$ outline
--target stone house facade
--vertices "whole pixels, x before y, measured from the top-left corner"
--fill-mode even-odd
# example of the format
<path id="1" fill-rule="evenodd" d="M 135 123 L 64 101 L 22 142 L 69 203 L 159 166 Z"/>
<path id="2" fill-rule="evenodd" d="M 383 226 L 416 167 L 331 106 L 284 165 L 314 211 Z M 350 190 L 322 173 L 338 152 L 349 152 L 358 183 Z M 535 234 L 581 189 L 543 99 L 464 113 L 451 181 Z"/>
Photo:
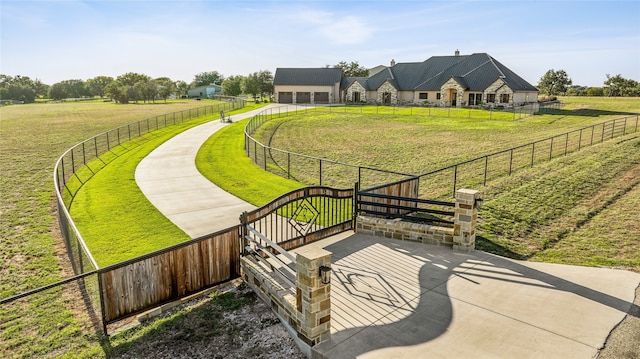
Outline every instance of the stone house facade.
<path id="1" fill-rule="evenodd" d="M 492 57 L 485 53 L 477 53 L 469 55 L 460 55 L 457 50 L 454 56 L 434 56 L 423 62 L 411 63 L 396 63 L 392 60 L 389 67 L 380 66 L 368 77 L 355 78 L 341 77 L 338 87 L 333 87 L 330 102 L 362 102 L 399 105 L 406 104 L 427 104 L 431 106 L 447 106 L 458 107 L 483 105 L 494 106 L 512 106 L 537 102 L 538 90 L 532 85 Z M 290 103 L 322 103 L 307 96 L 302 97 L 287 95 L 291 91 L 310 92 L 314 85 L 302 77 L 297 77 L 292 73 L 292 69 L 279 69 L 275 73 L 274 86 L 277 98 L 281 98 Z M 305 69 L 305 77 L 318 78 L 318 70 L 334 70 L 340 69 Z M 335 86 L 337 78 L 335 72 L 330 82 Z M 286 78 L 290 82 L 277 81 Z"/>

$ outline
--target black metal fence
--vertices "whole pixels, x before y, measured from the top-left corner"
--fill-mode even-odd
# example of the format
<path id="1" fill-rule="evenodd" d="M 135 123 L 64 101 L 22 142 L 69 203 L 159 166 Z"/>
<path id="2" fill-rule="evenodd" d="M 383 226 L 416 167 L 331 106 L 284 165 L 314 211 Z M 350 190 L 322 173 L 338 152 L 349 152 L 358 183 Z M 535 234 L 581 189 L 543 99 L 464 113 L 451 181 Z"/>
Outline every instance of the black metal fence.
<path id="1" fill-rule="evenodd" d="M 197 118 L 214 115 L 218 115 L 221 110 L 227 111 L 244 107 L 246 103 L 244 99 L 219 96 L 215 98 L 227 102 L 156 116 L 115 128 L 99 134 L 76 145 L 65 152 L 56 163 L 54 170 L 54 183 L 58 209 L 58 218 L 61 230 L 73 268 L 76 274 L 87 272 L 98 268 L 96 263 L 83 240 L 68 211 L 76 195 L 82 186 L 111 161 L 127 150 L 126 145 L 133 144 L 135 140 L 154 131 Z"/>
<path id="2" fill-rule="evenodd" d="M 538 164 L 579 151 L 583 148 L 625 135 L 638 132 L 640 114 L 607 121 L 525 144 L 496 152 L 451 165 L 443 168 L 418 175 L 421 180 L 420 197 L 425 198 L 442 198 L 454 196 L 457 188 L 479 188 L 486 185 L 490 181 L 509 175 L 518 170 L 531 167 Z"/>
<path id="3" fill-rule="evenodd" d="M 578 151 L 583 147 L 590 146 L 619 136 L 638 131 L 638 115 L 628 116 L 593 125 L 465 161 L 423 174 L 410 174 L 336 161 L 292 152 L 272 147 L 257 140 L 253 136 L 262 125 L 271 120 L 282 117 L 291 116 L 300 112 L 335 111 L 342 109 L 346 112 L 358 108 L 365 113 L 379 110 L 370 106 L 366 111 L 360 106 L 347 105 L 335 107 L 313 107 L 298 105 L 294 111 L 286 112 L 278 108 L 269 109 L 253 117 L 245 126 L 245 149 L 247 156 L 266 171 L 310 185 L 318 185 L 336 187 L 347 187 L 352 183 L 359 182 L 364 189 L 413 177 L 421 177 L 420 197 L 437 199 L 453 196 L 457 188 L 478 188 L 486 185 L 488 181 L 510 174 L 514 171 Z M 537 108 L 539 113 L 557 110 L 560 105 L 558 101 Z M 387 111 L 401 112 L 388 106 Z M 449 110 L 472 111 L 473 109 L 454 109 Z M 442 111 L 450 111 L 445 108 L 433 108 Z"/>
<path id="4" fill-rule="evenodd" d="M 60 229 L 75 276 L 7 298 L 0 298 L 0 318 L 28 318 L 27 309 L 35 305 L 52 306 L 51 311 L 60 310 L 60 306 L 76 307 L 80 304 L 85 307 L 90 323 L 98 330 L 106 328 L 105 314 L 101 288 L 100 277 L 109 274 L 109 268 L 99 268 L 72 219 L 68 210 L 75 196 L 84 183 L 120 154 L 126 151 L 125 144 L 156 130 L 204 116 L 218 115 L 220 110 L 231 110 L 244 107 L 246 100 L 232 97 L 216 97 L 227 102 L 158 116 L 129 124 L 107 131 L 80 143 L 71 148 L 60 157 L 55 166 L 53 175 Z M 222 281 L 230 278 L 222 276 Z M 143 256 L 140 260 L 147 258 Z"/>

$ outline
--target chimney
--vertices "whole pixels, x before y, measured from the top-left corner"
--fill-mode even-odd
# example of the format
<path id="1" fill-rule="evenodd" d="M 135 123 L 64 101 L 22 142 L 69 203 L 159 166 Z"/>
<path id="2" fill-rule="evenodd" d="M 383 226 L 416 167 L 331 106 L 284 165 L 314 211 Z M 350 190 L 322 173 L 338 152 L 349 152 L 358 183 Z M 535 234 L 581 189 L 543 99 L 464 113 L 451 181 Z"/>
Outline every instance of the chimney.
<path id="1" fill-rule="evenodd" d="M 396 63 L 394 59 L 392 59 L 390 63 L 390 67 L 396 66 L 395 65 Z"/>
<path id="2" fill-rule="evenodd" d="M 460 56 L 460 53 L 458 49 L 456 49 L 455 54 L 454 52 L 455 56 Z"/>

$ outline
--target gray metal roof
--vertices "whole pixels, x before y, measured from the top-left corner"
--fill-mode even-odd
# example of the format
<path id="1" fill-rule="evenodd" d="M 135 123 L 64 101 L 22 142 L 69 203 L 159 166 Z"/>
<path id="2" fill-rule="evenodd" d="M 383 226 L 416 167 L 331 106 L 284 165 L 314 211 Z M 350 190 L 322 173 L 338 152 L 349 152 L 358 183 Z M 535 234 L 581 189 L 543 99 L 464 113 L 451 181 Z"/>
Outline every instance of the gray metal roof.
<path id="1" fill-rule="evenodd" d="M 538 91 L 535 87 L 486 53 L 476 53 L 471 55 L 451 56 L 434 56 L 423 62 L 403 63 L 398 63 L 391 67 L 387 67 L 367 78 L 342 78 L 342 69 L 330 68 L 277 68 L 274 79 L 274 85 L 332 85 L 339 82 L 342 89 L 346 89 L 357 80 L 366 90 L 376 90 L 387 81 L 400 91 L 438 91 L 446 81 L 453 78 L 468 90 L 473 91 L 482 91 L 488 87 L 497 80 L 502 79 L 513 91 Z"/>
<path id="2" fill-rule="evenodd" d="M 423 62 L 409 63 L 399 63 L 375 74 L 368 79 L 366 89 L 375 90 L 386 81 L 395 85 L 398 90 L 411 91 L 438 91 L 446 81 L 453 78 L 470 91 L 482 91 L 500 78 L 514 91 L 538 91 L 535 87 L 484 52 L 476 54 L 457 56 L 434 56 Z M 350 86 L 352 82 L 345 81 L 346 87 Z"/>
<path id="3" fill-rule="evenodd" d="M 316 85 L 331 86 L 341 82 L 342 78 L 342 70 L 338 68 L 277 68 L 274 77 L 274 85 Z"/>

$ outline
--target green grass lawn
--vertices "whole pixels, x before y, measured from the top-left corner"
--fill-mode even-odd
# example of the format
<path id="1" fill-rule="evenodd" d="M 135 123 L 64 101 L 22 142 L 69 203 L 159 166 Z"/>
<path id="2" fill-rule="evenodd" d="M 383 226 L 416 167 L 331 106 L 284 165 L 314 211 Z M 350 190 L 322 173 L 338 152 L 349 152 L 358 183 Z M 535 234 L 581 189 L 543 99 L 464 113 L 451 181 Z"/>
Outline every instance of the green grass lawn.
<path id="1" fill-rule="evenodd" d="M 623 219 L 637 207 L 639 193 L 637 187 L 640 140 L 633 135 L 611 141 L 492 182 L 483 190 L 487 194 L 478 247 L 509 256 L 534 260 L 587 265 L 615 266 L 638 270 L 638 247 L 632 239 L 638 237 L 638 227 Z M 51 176 L 56 159 L 70 146 L 107 129 L 155 115 L 206 105 L 202 102 L 177 102 L 168 104 L 126 105 L 98 103 L 38 104 L 0 108 L 0 161 L 1 175 L 0 230 L 0 294 L 2 298 L 49 283 L 70 275 L 61 241 L 56 237 Z M 500 149 L 620 116 L 628 112 L 640 112 L 640 99 L 563 98 L 576 113 L 565 112 L 522 119 L 437 118 L 398 113 L 361 115 L 357 113 L 338 114 L 312 113 L 305 117 L 284 119 L 276 132 L 266 126 L 261 132 L 272 144 L 314 155 L 385 168 L 423 171 Z M 0 354 L 4 357 L 104 357 L 109 344 L 88 326 L 72 289 L 37 296 L 37 300 L 0 307 Z M 107 262 L 121 259 L 109 241 L 129 236 L 122 229 L 122 217 L 140 227 L 141 232 L 152 230 L 155 235 L 172 240 L 183 240 L 180 231 L 169 227 L 145 201 L 133 182 L 132 172 L 140 158 L 173 134 L 159 132 L 136 144 L 129 143 L 126 150 L 85 186 L 73 209 L 79 223 L 89 228 L 93 222 L 105 223 L 89 235 L 105 241 L 101 250 L 107 254 Z M 198 155 L 198 168 L 209 178 L 227 190 L 257 205 L 266 203 L 276 195 L 297 187 L 298 183 L 267 175 L 243 155 L 242 123 L 227 126 L 208 141 Z M 138 251 L 150 250 L 155 243 L 141 243 Z M 104 188 L 109 188 L 108 200 L 98 200 Z M 126 211 L 115 212 L 113 208 L 128 204 Z M 85 214 L 76 211 L 83 205 Z"/>
<path id="2" fill-rule="evenodd" d="M 183 100 L 166 103 L 121 105 L 105 102 L 16 105 L 0 107 L 0 199 L 0 299 L 51 283 L 72 275 L 57 228 L 54 203 L 52 174 L 56 160 L 71 146 L 104 131 L 122 125 L 158 115 L 206 106 L 216 102 Z M 0 356 L 5 358 L 24 357 L 91 357 L 104 356 L 100 337 L 89 327 L 76 289 L 71 288 L 59 291 L 48 291 L 31 299 L 0 306 Z"/>
<path id="3" fill-rule="evenodd" d="M 421 174 L 473 158 L 606 121 L 623 116 L 626 110 L 637 109 L 640 113 L 640 99 L 625 100 L 622 112 L 594 109 L 589 116 L 573 111 L 559 111 L 552 115 L 531 116 L 515 121 L 509 118 L 498 119 L 435 117 L 422 115 L 396 114 L 382 115 L 320 111 L 311 111 L 274 119 L 264 124 L 257 132 L 255 136 L 259 141 L 272 147 L 292 152 L 355 165 L 367 166 L 404 173 Z M 296 179 L 309 184 L 318 184 L 318 162 L 295 157 L 291 160 L 272 150 L 272 157 L 276 163 L 274 171 L 281 167 L 280 172 L 289 166 Z M 334 186 L 347 187 L 353 184 L 353 177 L 345 176 L 346 167 L 341 167 L 333 171 L 336 175 L 331 177 L 331 168 L 326 168 L 323 177 Z M 373 178 L 371 182 L 381 182 Z"/>

